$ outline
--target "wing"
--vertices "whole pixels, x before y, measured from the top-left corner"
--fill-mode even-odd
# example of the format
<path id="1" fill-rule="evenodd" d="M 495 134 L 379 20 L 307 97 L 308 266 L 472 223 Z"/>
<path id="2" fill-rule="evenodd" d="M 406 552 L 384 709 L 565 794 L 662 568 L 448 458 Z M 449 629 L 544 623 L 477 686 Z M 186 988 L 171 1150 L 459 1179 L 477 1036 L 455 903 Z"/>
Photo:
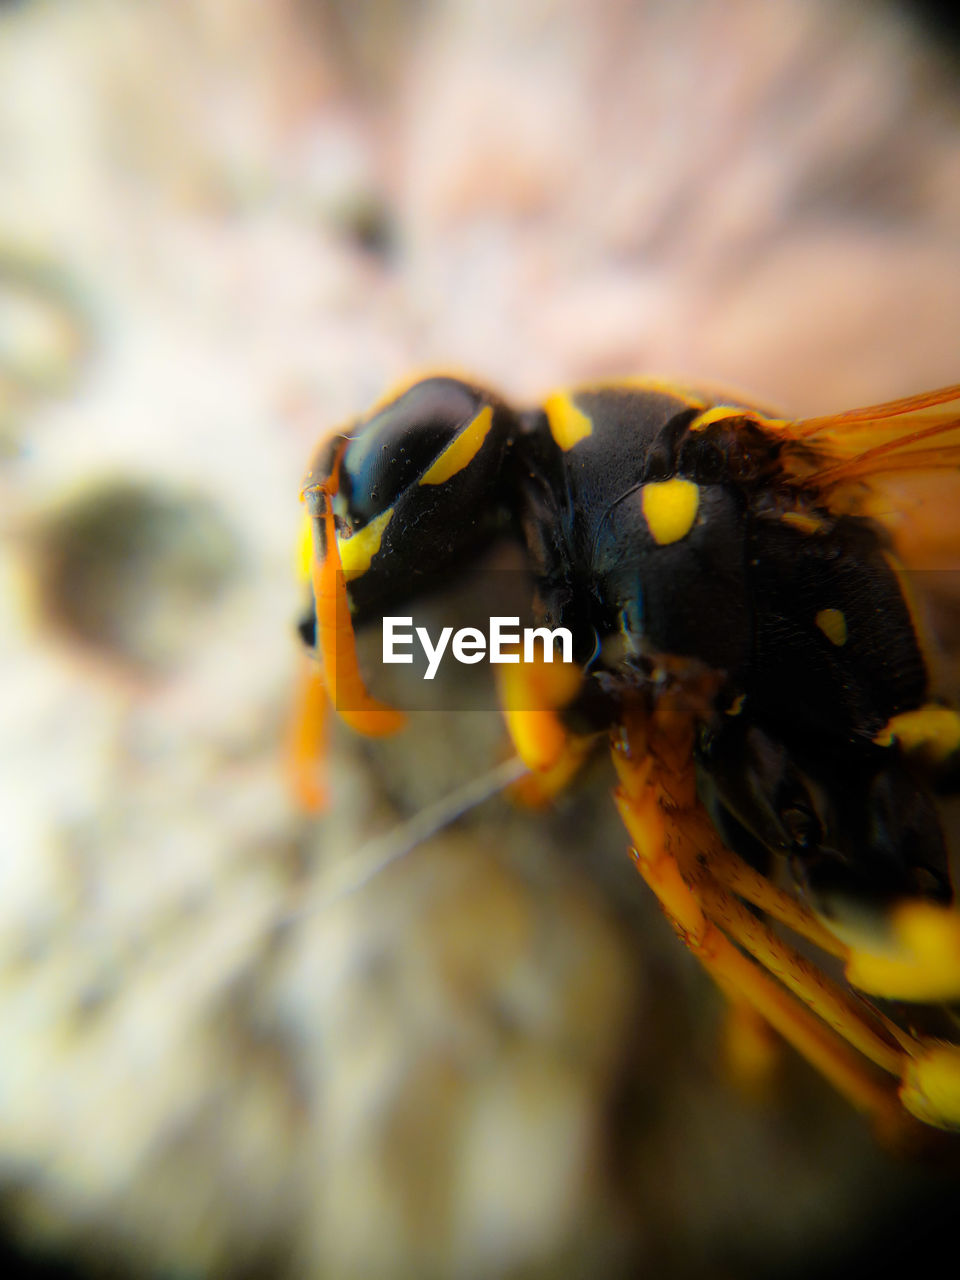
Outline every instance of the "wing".
<path id="1" fill-rule="evenodd" d="M 891 535 L 899 570 L 908 571 L 902 585 L 914 611 L 915 624 L 927 643 L 929 661 L 937 668 L 936 686 L 955 697 L 960 689 L 960 462 L 960 384 L 899 400 L 833 415 L 789 421 L 777 420 L 764 424 L 781 438 L 780 465 L 792 488 L 835 511 L 849 511 L 868 516 L 882 524 Z"/>
<path id="2" fill-rule="evenodd" d="M 895 401 L 832 415 L 775 424 L 790 442 L 785 452 L 784 464 L 807 487 L 826 493 L 840 485 L 868 480 L 881 474 L 942 471 L 960 467 L 960 384 Z"/>
<path id="3" fill-rule="evenodd" d="M 835 510 L 852 510 L 875 518 L 891 531 L 901 562 L 911 570 L 960 570 L 960 384 L 906 398 L 834 415 L 796 420 L 768 420 L 762 424 L 782 438 L 781 467 L 789 483 Z"/>

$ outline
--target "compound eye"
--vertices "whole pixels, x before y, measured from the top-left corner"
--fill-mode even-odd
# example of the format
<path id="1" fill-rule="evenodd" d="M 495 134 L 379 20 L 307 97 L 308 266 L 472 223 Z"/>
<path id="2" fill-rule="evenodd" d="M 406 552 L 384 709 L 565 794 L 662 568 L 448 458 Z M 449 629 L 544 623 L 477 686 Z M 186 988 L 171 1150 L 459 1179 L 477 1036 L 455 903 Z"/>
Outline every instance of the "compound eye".
<path id="1" fill-rule="evenodd" d="M 419 382 L 369 419 L 351 440 L 344 452 L 341 471 L 341 488 L 351 525 L 363 526 L 392 506 L 400 495 L 416 483 L 431 483 L 431 469 L 454 475 L 459 461 L 450 447 L 470 427 L 476 439 L 467 439 L 457 451 L 463 454 L 463 465 L 482 443 L 493 416 L 488 397 L 468 385 L 452 378 L 438 377 Z M 448 467 L 441 466 L 441 457 L 449 450 Z M 487 407 L 485 418 L 478 420 Z"/>

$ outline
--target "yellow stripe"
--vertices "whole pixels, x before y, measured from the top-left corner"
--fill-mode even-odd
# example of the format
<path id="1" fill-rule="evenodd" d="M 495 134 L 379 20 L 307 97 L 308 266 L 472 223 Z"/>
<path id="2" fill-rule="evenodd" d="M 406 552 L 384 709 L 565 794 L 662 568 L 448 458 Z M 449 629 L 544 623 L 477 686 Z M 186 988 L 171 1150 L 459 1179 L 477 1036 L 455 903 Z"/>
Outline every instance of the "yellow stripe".
<path id="1" fill-rule="evenodd" d="M 310 582 L 314 553 L 314 534 L 313 530 L 314 520 L 310 515 L 304 515 L 298 541 L 296 562 L 298 575 L 305 582 Z"/>
<path id="2" fill-rule="evenodd" d="M 710 394 L 712 399 L 718 398 L 719 393 L 713 394 L 700 388 L 691 388 L 666 378 L 642 375 L 602 378 L 577 386 L 577 393 L 586 392 L 619 391 L 646 391 L 671 397 L 684 403 L 690 408 L 706 409 L 708 402 L 704 395 Z"/>
<path id="3" fill-rule="evenodd" d="M 570 397 L 562 392 L 557 392 L 548 397 L 544 404 L 550 430 L 556 444 L 564 451 L 570 450 L 578 443 L 592 434 L 593 424 L 588 415 L 578 408 Z"/>
<path id="4" fill-rule="evenodd" d="M 718 405 L 707 410 L 696 418 L 690 425 L 690 431 L 700 431 L 713 424 L 726 420 L 747 418 L 753 421 L 758 421 L 758 415 L 753 411 L 744 407 L 735 407 L 727 405 Z"/>
<path id="5" fill-rule="evenodd" d="M 420 485 L 440 485 L 465 468 L 477 454 L 492 427 L 493 411 L 491 406 L 486 406 L 444 450 L 419 481 Z"/>
<path id="6" fill-rule="evenodd" d="M 955 909 L 928 902 L 910 901 L 895 909 L 892 917 L 893 945 L 882 951 L 852 948 L 845 972 L 848 981 L 858 989 L 890 999 L 930 1003 L 953 1002 L 960 998 L 960 917 Z"/>
<path id="7" fill-rule="evenodd" d="M 642 508 L 645 519 L 653 537 L 658 544 L 666 545 L 684 538 L 694 524 L 699 506 L 699 487 L 694 483 L 684 479 L 675 478 L 662 482 L 651 482 L 642 487 Z"/>
<path id="8" fill-rule="evenodd" d="M 896 739 L 906 752 L 921 750 L 936 762 L 943 761 L 960 748 L 960 716 L 952 709 L 936 704 L 927 704 L 919 708 L 894 716 L 873 740 L 880 745 L 890 745 L 892 738 Z"/>
<path id="9" fill-rule="evenodd" d="M 392 506 L 350 537 L 342 540 L 339 536 L 337 542 L 342 569 L 347 582 L 360 576 L 368 570 L 372 559 L 380 549 L 383 534 L 393 515 L 394 509 Z"/>
<path id="10" fill-rule="evenodd" d="M 787 511 L 782 514 L 781 518 L 782 522 L 796 528 L 802 532 L 809 534 L 821 532 L 825 526 L 823 519 L 809 513 L 800 511 Z"/>

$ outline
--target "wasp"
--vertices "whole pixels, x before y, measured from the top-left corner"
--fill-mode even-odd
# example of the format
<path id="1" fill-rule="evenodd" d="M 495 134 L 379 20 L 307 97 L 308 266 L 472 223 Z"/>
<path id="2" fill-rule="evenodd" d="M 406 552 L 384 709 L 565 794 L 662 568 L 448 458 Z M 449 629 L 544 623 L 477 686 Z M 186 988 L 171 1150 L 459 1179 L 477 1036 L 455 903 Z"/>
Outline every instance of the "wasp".
<path id="1" fill-rule="evenodd" d="M 472 563 L 504 535 L 518 543 L 530 572 L 536 619 L 573 635 L 573 666 L 521 663 L 505 667 L 499 692 L 517 753 L 548 796 L 566 785 L 598 741 L 609 744 L 617 778 L 614 799 L 631 839 L 633 859 L 681 938 L 730 998 L 758 1014 L 888 1134 L 924 1124 L 960 1129 L 960 1047 L 948 1006 L 960 999 L 960 926 L 936 795 L 960 786 L 960 714 L 934 697 L 918 616 L 907 587 L 896 520 L 904 503 L 890 486 L 904 476 L 948 474 L 960 467 L 960 386 L 837 415 L 790 420 L 731 397 L 646 378 L 555 391 L 539 407 L 516 409 L 482 385 L 440 375 L 409 384 L 319 448 L 302 489 L 311 533 L 306 557 L 314 600 L 302 633 L 316 660 L 301 718 L 296 764 L 303 782 L 324 698 L 362 735 L 400 730 L 404 716 L 368 693 L 358 663 L 354 632 Z M 932 530 L 950 526 L 920 509 Z"/>

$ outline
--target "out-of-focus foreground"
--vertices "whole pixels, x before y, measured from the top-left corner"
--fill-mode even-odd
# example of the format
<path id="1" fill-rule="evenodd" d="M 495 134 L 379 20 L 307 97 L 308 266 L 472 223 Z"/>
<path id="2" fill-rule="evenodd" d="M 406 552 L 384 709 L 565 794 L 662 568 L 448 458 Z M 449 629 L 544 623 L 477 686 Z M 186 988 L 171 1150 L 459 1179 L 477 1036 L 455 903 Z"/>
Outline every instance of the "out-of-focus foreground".
<path id="1" fill-rule="evenodd" d="M 354 893 L 337 892 L 369 840 L 503 758 L 496 716 L 423 713 L 401 739 L 369 745 L 338 732 L 332 747 L 333 810 L 320 821 L 296 812 L 282 774 L 283 741 L 296 664 L 298 480 L 316 439 L 415 367 L 465 368 L 519 400 L 594 374 L 653 371 L 733 384 L 798 413 L 835 410 L 960 380 L 960 114 L 949 63 L 892 6 L 808 0 L 418 0 L 144 0 L 0 5 L 0 646 L 0 1204 L 12 1240 L 124 1274 L 369 1277 L 784 1274 L 842 1264 L 947 1193 L 949 1182 L 883 1156 L 860 1121 L 789 1054 L 757 1097 L 725 1070 L 719 1001 L 633 877 L 603 770 L 550 814 L 529 814 L 495 798 Z"/>

